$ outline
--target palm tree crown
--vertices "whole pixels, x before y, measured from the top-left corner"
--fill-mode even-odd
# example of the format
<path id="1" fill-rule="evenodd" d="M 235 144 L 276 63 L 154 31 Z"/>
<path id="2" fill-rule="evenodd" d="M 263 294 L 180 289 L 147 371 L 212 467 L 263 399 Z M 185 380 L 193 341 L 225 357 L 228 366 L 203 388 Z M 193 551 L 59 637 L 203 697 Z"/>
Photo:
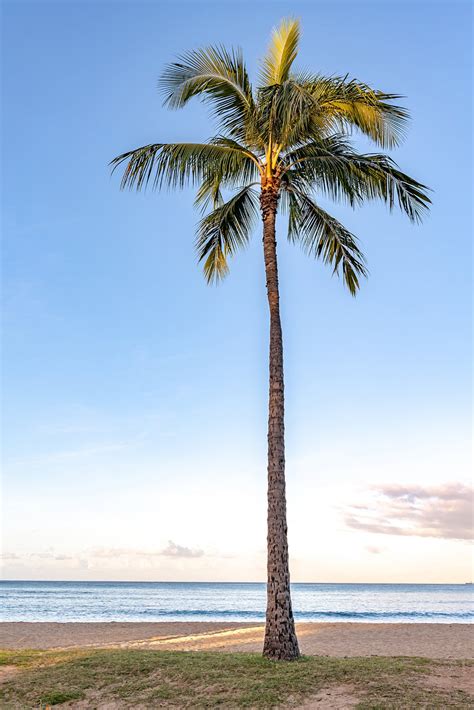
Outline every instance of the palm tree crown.
<path id="1" fill-rule="evenodd" d="M 288 238 L 341 273 L 345 283 L 354 296 L 358 288 L 360 276 L 366 276 L 365 260 L 355 236 L 317 204 L 315 193 L 356 206 L 370 199 L 380 199 L 393 208 L 396 204 L 413 221 L 419 221 L 430 202 L 426 187 L 400 171 L 392 159 L 381 153 L 359 154 L 348 140 L 355 127 L 384 149 L 396 146 L 403 137 L 408 115 L 405 109 L 393 103 L 400 96 L 379 91 L 348 77 L 327 77 L 292 70 L 300 35 L 298 20 L 284 20 L 274 32 L 268 52 L 262 63 L 258 86 L 252 86 L 240 49 L 229 51 L 221 46 L 187 52 L 164 70 L 160 82 L 167 106 L 174 109 L 183 107 L 191 98 L 197 96 L 210 105 L 221 132 L 206 143 L 161 143 L 147 145 L 120 155 L 112 161 L 113 168 L 125 164 L 121 187 L 141 189 L 148 185 L 182 187 L 190 184 L 197 187 L 196 203 L 203 213 L 197 233 L 196 247 L 208 281 L 217 280 L 227 275 L 229 258 L 248 242 L 259 211 L 258 188 L 273 187 L 281 199 L 281 207 L 288 215 Z"/>

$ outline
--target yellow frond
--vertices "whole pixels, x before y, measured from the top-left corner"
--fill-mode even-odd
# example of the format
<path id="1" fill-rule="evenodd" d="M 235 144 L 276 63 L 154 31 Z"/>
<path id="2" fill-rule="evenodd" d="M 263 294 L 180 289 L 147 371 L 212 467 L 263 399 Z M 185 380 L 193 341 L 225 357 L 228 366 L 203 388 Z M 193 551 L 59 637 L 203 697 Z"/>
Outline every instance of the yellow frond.
<path id="1" fill-rule="evenodd" d="M 293 62 L 297 55 L 300 32 L 299 20 L 291 18 L 287 18 L 282 20 L 279 26 L 273 30 L 270 44 L 266 56 L 263 60 L 261 74 L 261 81 L 263 86 L 270 86 L 284 82 L 288 77 Z"/>

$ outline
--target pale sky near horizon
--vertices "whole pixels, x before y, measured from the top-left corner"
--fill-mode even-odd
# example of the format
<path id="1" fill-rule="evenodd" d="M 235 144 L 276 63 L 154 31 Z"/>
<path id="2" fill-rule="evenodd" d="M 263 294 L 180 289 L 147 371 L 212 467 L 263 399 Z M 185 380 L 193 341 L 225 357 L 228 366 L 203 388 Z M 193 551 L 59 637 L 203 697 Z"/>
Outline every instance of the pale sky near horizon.
<path id="1" fill-rule="evenodd" d="M 278 224 L 286 377 L 287 488 L 292 581 L 363 582 L 470 582 L 472 553 L 467 540 L 471 519 L 471 145 L 470 2 L 212 2 L 3 2 L 3 210 L 4 376 L 3 573 L 6 579 L 62 579 L 258 581 L 265 579 L 267 354 L 267 312 L 260 237 L 233 260 L 229 277 L 218 288 L 206 286 L 193 251 L 195 213 L 192 193 L 120 193 L 117 177 L 109 178 L 108 160 L 121 152 L 151 142 L 206 139 L 214 133 L 206 109 L 196 102 L 181 112 L 165 111 L 155 85 L 163 65 L 185 50 L 215 43 L 242 46 L 254 77 L 272 27 L 284 16 L 297 15 L 303 23 L 299 65 L 327 74 L 350 74 L 382 90 L 403 94 L 413 119 L 404 145 L 392 153 L 402 168 L 433 189 L 433 209 L 421 228 L 375 204 L 354 212 L 337 204 L 331 211 L 361 238 L 371 275 L 354 300 L 329 270 L 286 243 L 284 218 Z"/>

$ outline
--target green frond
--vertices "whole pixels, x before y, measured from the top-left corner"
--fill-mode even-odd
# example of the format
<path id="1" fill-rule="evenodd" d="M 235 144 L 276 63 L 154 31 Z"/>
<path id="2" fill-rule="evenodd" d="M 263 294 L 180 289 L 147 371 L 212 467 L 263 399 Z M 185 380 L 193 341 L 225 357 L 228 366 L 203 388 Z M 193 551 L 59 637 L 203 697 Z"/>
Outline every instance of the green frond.
<path id="1" fill-rule="evenodd" d="M 258 169 L 262 167 L 261 159 L 246 145 L 240 143 L 233 138 L 224 135 L 220 135 L 210 140 L 210 142 L 214 145 L 225 147 L 240 152 L 254 162 L 255 165 Z"/>
<path id="2" fill-rule="evenodd" d="M 355 296 L 359 287 L 359 278 L 367 276 L 364 257 L 358 246 L 356 237 L 334 218 L 318 206 L 305 194 L 290 189 L 289 194 L 289 224 L 288 239 L 293 242 L 300 242 L 305 251 L 333 267 L 333 273 L 342 274 L 343 279 L 351 294 Z"/>
<path id="3" fill-rule="evenodd" d="M 160 188 L 164 185 L 181 188 L 188 184 L 194 185 L 214 174 L 225 176 L 229 179 L 245 181 L 253 179 L 258 172 L 254 161 L 239 148 L 220 144 L 218 138 L 206 144 L 193 143 L 151 144 L 120 155 L 110 162 L 114 170 L 125 163 L 121 187 L 139 190 L 148 186 L 151 180 L 153 188 Z"/>
<path id="4" fill-rule="evenodd" d="M 399 170 L 397 164 L 392 159 L 385 155 L 361 155 L 353 154 L 350 160 L 355 180 L 357 180 L 364 199 L 379 199 L 386 203 L 391 210 L 396 206 L 407 215 L 412 222 L 421 222 L 431 203 L 430 199 L 427 194 L 429 188 Z"/>
<path id="5" fill-rule="evenodd" d="M 304 145 L 285 155 L 282 161 L 283 169 L 282 184 L 294 185 L 298 189 L 308 191 L 318 189 L 330 198 L 336 201 L 346 200 L 353 206 L 369 199 L 380 199 L 392 209 L 397 205 L 413 222 L 420 222 L 431 201 L 426 193 L 428 188 L 400 171 L 394 162 L 388 156 L 357 154 L 343 136 L 334 136 Z"/>
<path id="6" fill-rule="evenodd" d="M 258 101 L 256 115 L 256 122 L 259 133 L 265 140 L 267 144 L 280 145 L 282 149 L 287 149 L 296 144 L 307 141 L 314 134 L 313 125 L 313 118 L 318 108 L 315 99 L 298 84 L 289 79 L 282 83 L 260 88 L 258 92 Z"/>
<path id="7" fill-rule="evenodd" d="M 239 151 L 253 162 L 252 166 L 250 162 L 244 167 L 247 169 L 232 173 L 228 171 L 223 173 L 216 165 L 203 180 L 196 195 L 195 204 L 203 214 L 210 208 L 214 209 L 223 203 L 222 192 L 222 188 L 232 188 L 239 184 L 245 183 L 256 184 L 251 181 L 256 179 L 260 169 L 260 165 L 257 157 L 247 149 L 235 141 L 224 136 L 219 136 L 211 140 L 213 145 L 216 145 Z"/>
<path id="8" fill-rule="evenodd" d="M 164 103 L 171 108 L 182 108 L 192 97 L 199 96 L 206 102 L 212 104 L 213 112 L 223 129 L 235 136 L 244 137 L 247 130 L 251 130 L 254 103 L 251 85 L 242 55 L 241 50 L 227 50 L 223 47 L 209 47 L 188 52 L 181 56 L 177 62 L 169 64 L 165 69 L 159 81 L 159 86 L 165 96 Z"/>
<path id="9" fill-rule="evenodd" d="M 282 186 L 287 187 L 295 186 L 297 190 L 310 192 L 317 190 L 336 202 L 345 201 L 354 206 L 362 202 L 363 195 L 351 165 L 346 156 L 350 149 L 350 145 L 343 135 L 333 135 L 304 145 L 284 155 L 281 162 L 282 168 Z"/>
<path id="10" fill-rule="evenodd" d="M 403 139 L 408 119 L 408 112 L 400 106 L 391 103 L 397 96 L 375 91 L 360 82 L 335 78 L 314 77 L 308 82 L 307 75 L 292 75 L 282 83 L 259 88 L 258 99 L 255 115 L 260 134 L 265 137 L 267 141 L 272 140 L 288 150 L 300 144 L 336 133 L 350 134 L 354 129 L 358 129 L 380 145 L 390 147 L 397 145 Z"/>
<path id="11" fill-rule="evenodd" d="M 297 54 L 300 34 L 300 25 L 297 19 L 288 18 L 283 20 L 278 27 L 273 30 L 271 40 L 265 57 L 263 60 L 260 74 L 261 86 L 270 86 L 283 83 L 289 76 L 290 71 Z"/>
<path id="12" fill-rule="evenodd" d="M 210 174 L 204 178 L 197 192 L 194 204 L 200 209 L 201 213 L 205 213 L 209 208 L 214 209 L 223 204 L 223 200 L 221 188 L 222 186 L 222 178 L 217 174 Z"/>
<path id="13" fill-rule="evenodd" d="M 376 90 L 361 82 L 347 77 L 327 77 L 317 76 L 310 78 L 307 74 L 294 78 L 316 101 L 319 107 L 319 123 L 323 130 L 325 125 L 327 130 L 332 128 L 345 131 L 355 127 L 383 147 L 391 148 L 399 144 L 404 137 L 409 116 L 408 111 L 404 108 L 392 102 L 402 98 L 398 95 L 386 93 Z"/>
<path id="14" fill-rule="evenodd" d="M 235 254 L 237 250 L 244 247 L 248 242 L 253 224 L 258 216 L 258 197 L 256 191 L 250 186 L 246 186 L 224 204 L 220 205 L 212 212 L 201 220 L 198 230 L 196 245 L 199 261 L 204 261 L 204 274 L 208 282 L 217 281 L 225 277 L 228 272 L 227 258 Z"/>
<path id="15" fill-rule="evenodd" d="M 322 135 L 318 136 L 291 149 L 284 152 L 281 157 L 281 164 L 284 171 L 289 170 L 295 166 L 308 164 L 311 166 L 318 161 L 331 160 L 338 159 L 342 161 L 347 151 L 351 150 L 351 146 L 346 136 L 341 133 L 326 136 Z"/>

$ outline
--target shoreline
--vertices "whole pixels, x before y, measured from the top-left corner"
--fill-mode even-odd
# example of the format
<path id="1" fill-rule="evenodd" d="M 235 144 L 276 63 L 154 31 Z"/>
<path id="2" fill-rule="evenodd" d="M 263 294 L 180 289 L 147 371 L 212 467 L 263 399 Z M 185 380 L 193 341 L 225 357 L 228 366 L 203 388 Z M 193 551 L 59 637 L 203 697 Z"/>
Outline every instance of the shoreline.
<path id="1" fill-rule="evenodd" d="M 0 622 L 0 649 L 125 648 L 141 649 L 231 652 L 261 652 L 263 638 L 263 623 L 217 622 L 44 622 Z M 396 623 L 378 622 L 305 622 L 296 624 L 302 654 L 339 657 L 382 656 L 414 656 L 438 659 L 474 659 L 474 635 L 472 625 L 467 623 L 436 623 L 424 622 Z"/>

